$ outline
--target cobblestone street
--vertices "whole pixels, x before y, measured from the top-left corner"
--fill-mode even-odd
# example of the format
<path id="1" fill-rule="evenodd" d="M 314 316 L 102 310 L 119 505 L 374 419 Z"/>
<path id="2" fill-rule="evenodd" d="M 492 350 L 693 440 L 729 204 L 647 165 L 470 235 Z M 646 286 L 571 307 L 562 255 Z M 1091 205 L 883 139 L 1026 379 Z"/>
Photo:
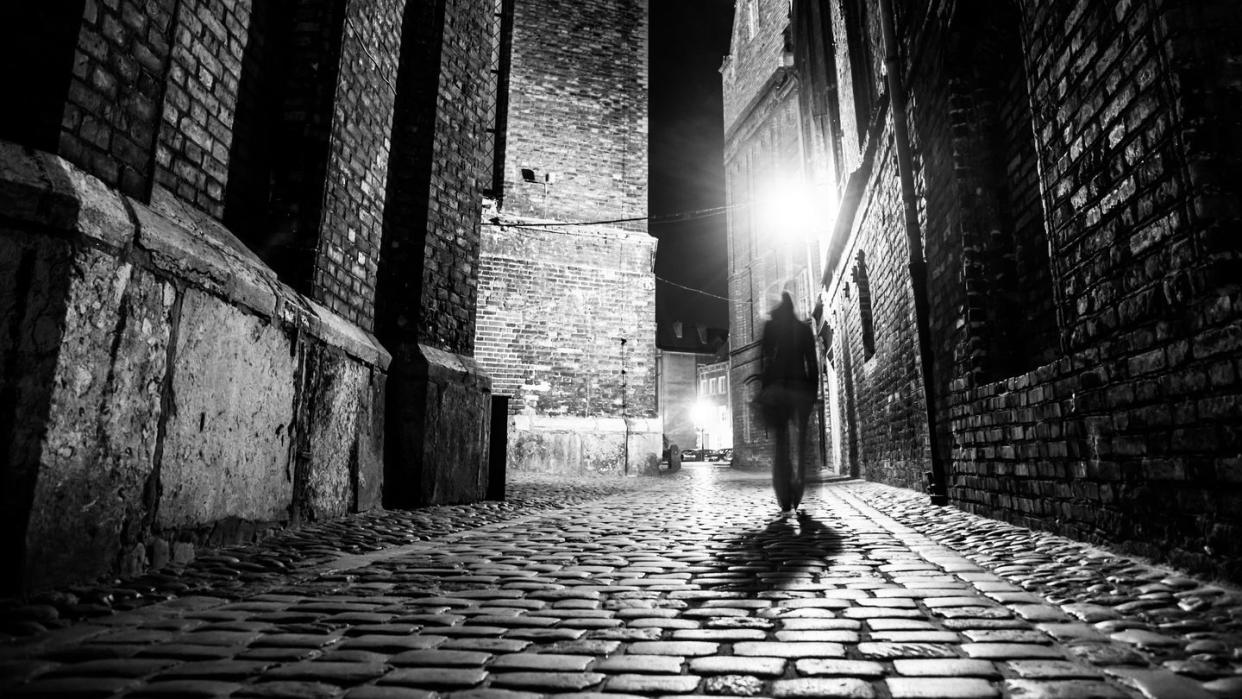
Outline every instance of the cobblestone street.
<path id="1" fill-rule="evenodd" d="M 68 590 L 4 610 L 9 628 L 0 668 L 0 693 L 13 696 L 252 697 L 490 697 L 672 695 L 917 698 L 980 697 L 1242 697 L 1242 597 L 1238 591 L 1176 574 L 1075 542 L 926 504 L 926 496 L 855 480 L 830 481 L 808 489 L 805 517 L 780 521 L 766 475 L 702 465 L 669 476 L 598 487 L 513 483 L 509 502 L 364 516 L 278 536 L 258 545 L 199 555 L 193 563 L 103 588 Z"/>

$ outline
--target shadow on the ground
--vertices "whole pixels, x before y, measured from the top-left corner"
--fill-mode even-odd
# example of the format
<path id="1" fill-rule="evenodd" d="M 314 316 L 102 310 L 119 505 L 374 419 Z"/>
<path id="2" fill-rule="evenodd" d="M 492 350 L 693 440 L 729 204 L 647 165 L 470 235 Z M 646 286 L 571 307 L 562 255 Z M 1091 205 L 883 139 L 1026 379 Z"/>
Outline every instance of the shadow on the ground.
<path id="1" fill-rule="evenodd" d="M 841 551 L 844 537 L 832 529 L 822 520 L 812 514 L 803 512 L 794 517 L 777 517 L 760 530 L 744 533 L 729 542 L 720 558 L 728 564 L 727 570 L 708 581 L 715 590 L 755 592 L 782 590 L 816 590 L 816 577 L 831 565 L 833 556 Z"/>

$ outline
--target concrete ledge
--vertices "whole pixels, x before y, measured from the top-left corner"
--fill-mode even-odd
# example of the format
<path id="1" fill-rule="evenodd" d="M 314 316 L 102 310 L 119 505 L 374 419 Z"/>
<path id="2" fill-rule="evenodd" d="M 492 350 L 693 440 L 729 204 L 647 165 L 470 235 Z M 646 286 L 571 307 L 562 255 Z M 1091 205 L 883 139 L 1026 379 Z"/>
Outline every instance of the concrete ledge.
<path id="1" fill-rule="evenodd" d="M 149 205 L 124 197 L 55 156 L 0 142 L 0 306 L 9 307 L 17 346 L 37 348 L 3 363 L 0 385 L 19 387 L 20 411 L 4 436 L 11 475 L 7 482 L 4 546 L 18 553 L 0 583 L 13 589 L 33 589 L 106 575 L 131 574 L 193 556 L 194 546 L 244 542 L 275 528 L 377 507 L 383 482 L 384 399 L 390 355 L 370 333 L 289 288 L 221 224 L 157 187 Z"/>
<path id="2" fill-rule="evenodd" d="M 98 179 L 83 172 L 57 156 L 0 140 L 0 216 L 38 227 L 76 233 L 85 238 L 115 250 L 123 249 L 131 243 L 135 228 L 125 207 L 123 198 Z"/>
<path id="3" fill-rule="evenodd" d="M 148 254 L 151 267 L 268 319 L 279 320 L 301 327 L 327 343 L 368 364 L 385 371 L 392 358 L 373 335 L 300 294 L 277 279 L 275 273 L 222 224 L 157 186 L 149 206 L 120 195 L 102 182 L 55 155 L 0 141 L 0 217 L 41 229 L 61 232 L 124 257 L 132 248 Z"/>

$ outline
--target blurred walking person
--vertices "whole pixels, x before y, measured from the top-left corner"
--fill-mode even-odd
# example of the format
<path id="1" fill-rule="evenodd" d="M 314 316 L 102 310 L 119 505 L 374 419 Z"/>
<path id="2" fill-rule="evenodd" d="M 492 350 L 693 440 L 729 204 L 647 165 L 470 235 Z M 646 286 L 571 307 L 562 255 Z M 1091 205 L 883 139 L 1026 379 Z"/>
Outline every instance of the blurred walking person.
<path id="1" fill-rule="evenodd" d="M 775 431 L 775 448 L 773 468 L 773 486 L 782 515 L 790 515 L 801 505 L 809 461 L 807 423 L 817 391 L 818 364 L 816 359 L 814 341 L 810 327 L 796 316 L 790 293 L 784 292 L 765 325 L 762 338 L 761 390 L 758 398 L 763 416 L 770 429 Z M 796 460 L 791 452 L 791 442 L 796 449 Z"/>

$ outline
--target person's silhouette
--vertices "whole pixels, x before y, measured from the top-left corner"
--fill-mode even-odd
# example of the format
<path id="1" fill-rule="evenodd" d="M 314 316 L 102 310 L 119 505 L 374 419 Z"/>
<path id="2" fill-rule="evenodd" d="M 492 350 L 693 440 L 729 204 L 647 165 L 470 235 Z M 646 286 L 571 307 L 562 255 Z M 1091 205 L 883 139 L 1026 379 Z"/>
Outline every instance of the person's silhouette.
<path id="1" fill-rule="evenodd" d="M 773 486 L 782 514 L 789 514 L 800 506 L 804 491 L 808 457 L 807 421 L 816 395 L 818 370 L 813 337 L 810 328 L 795 315 L 792 299 L 788 292 L 783 292 L 780 301 L 770 314 L 770 319 L 765 323 L 761 345 L 762 359 L 760 403 L 765 421 L 775 433 L 775 446 L 773 468 Z M 791 429 L 797 450 L 796 466 L 791 457 Z"/>

